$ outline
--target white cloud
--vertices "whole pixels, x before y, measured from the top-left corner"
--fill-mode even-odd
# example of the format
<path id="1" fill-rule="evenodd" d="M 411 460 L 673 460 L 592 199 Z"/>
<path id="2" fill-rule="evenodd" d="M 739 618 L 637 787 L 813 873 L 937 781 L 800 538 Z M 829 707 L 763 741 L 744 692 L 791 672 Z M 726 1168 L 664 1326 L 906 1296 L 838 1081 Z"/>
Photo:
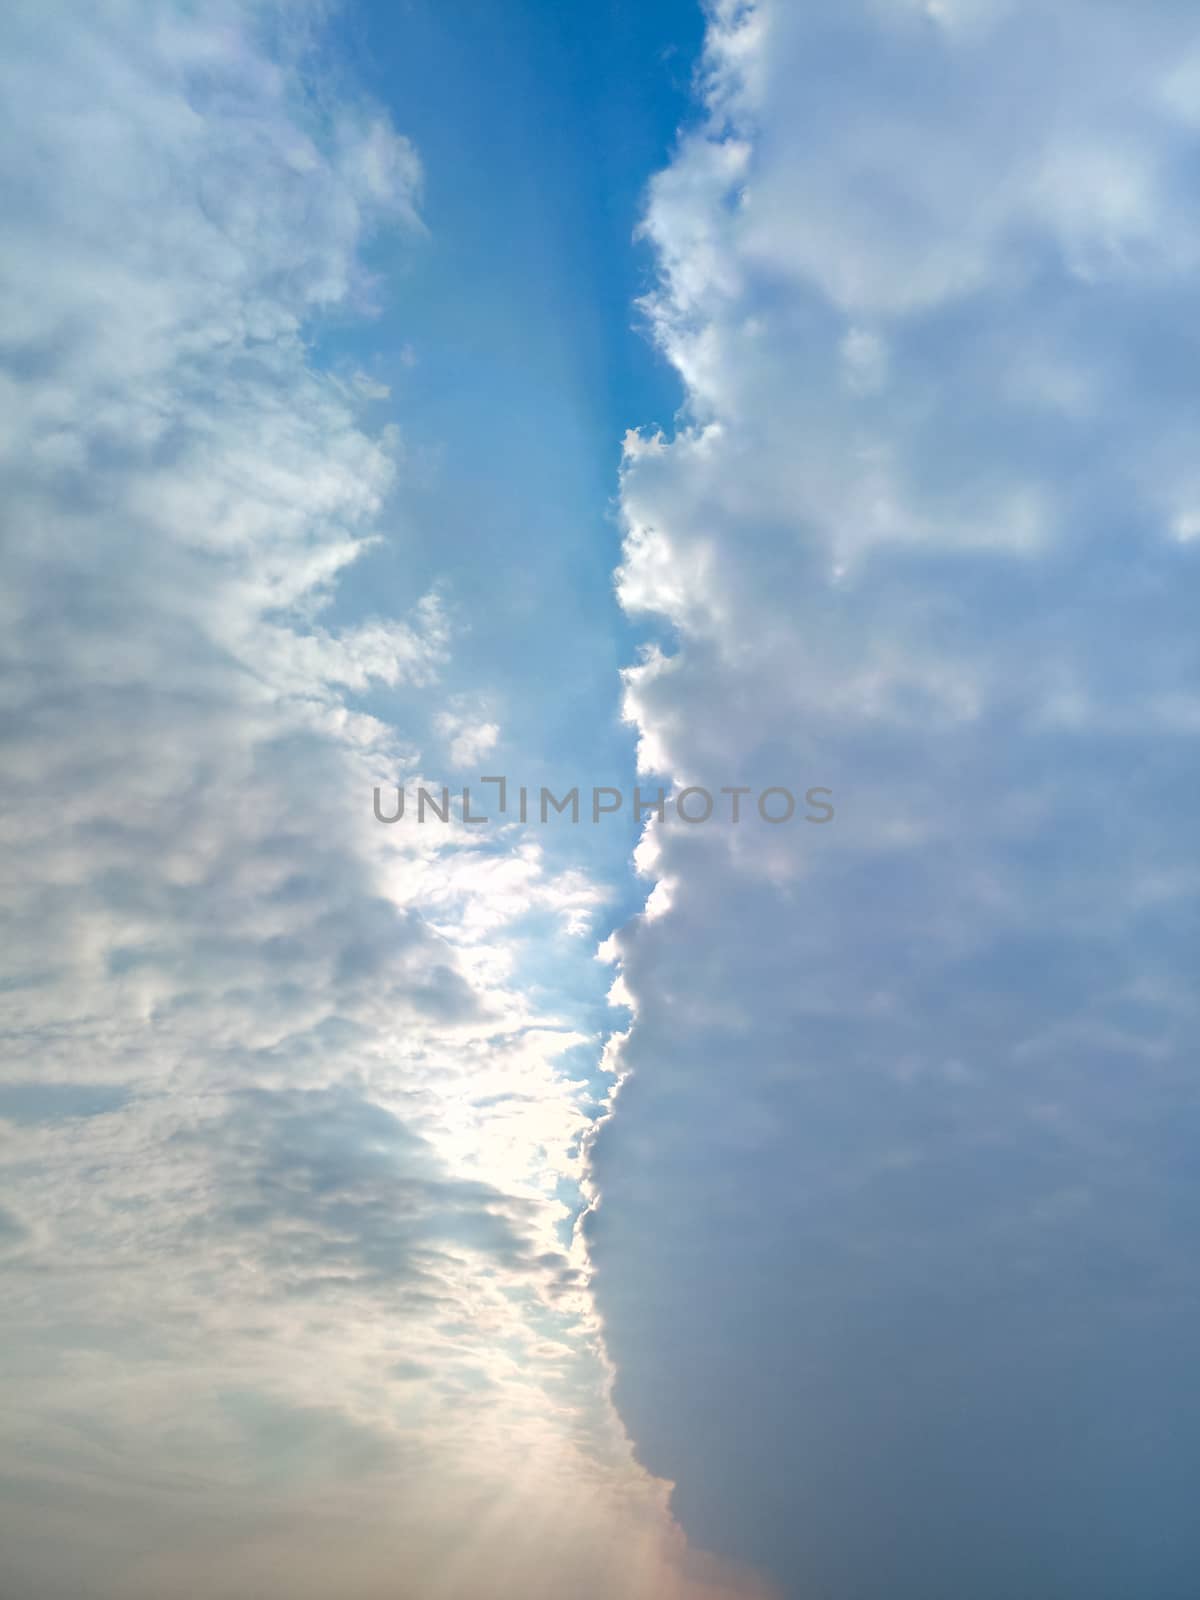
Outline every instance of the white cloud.
<path id="1" fill-rule="evenodd" d="M 371 818 L 371 786 L 422 773 L 408 728 L 389 726 L 351 697 L 386 685 L 426 716 L 453 637 L 437 592 L 346 623 L 333 605 L 339 577 L 380 534 L 398 441 L 364 433 L 355 406 L 382 393 L 320 372 L 307 355 L 308 319 L 330 304 L 366 309 L 376 291 L 359 266 L 359 244 L 382 221 L 419 231 L 417 153 L 369 108 L 346 107 L 299 72 L 318 13 L 219 3 L 194 15 L 149 1 L 109 0 L 91 8 L 8 7 L 0 69 L 7 124 L 0 163 L 10 241 L 0 272 L 7 530 L 0 639 L 5 879 L 0 894 L 7 1023 L 0 1046 L 3 1293 L 5 1578 L 25 1596 L 347 1596 L 634 1596 L 687 1600 L 755 1592 L 689 1552 L 614 1418 L 586 1269 L 562 1193 L 582 1178 L 581 1144 L 598 1110 L 561 1058 L 590 1039 L 517 985 L 531 914 L 587 925 L 601 892 L 580 873 L 551 870 L 536 850 L 467 841 L 464 829 L 384 830 Z M 498 728 L 449 704 L 456 757 L 491 749 Z"/>
<path id="2" fill-rule="evenodd" d="M 676 436 L 626 440 L 621 600 L 672 639 L 625 675 L 643 765 L 679 784 L 829 785 L 838 809 L 830 827 L 651 827 L 638 862 L 667 892 L 609 943 L 635 1023 L 614 1054 L 626 1084 L 593 1149 L 600 1204 L 589 1221 L 620 1406 L 648 1466 L 675 1479 L 684 1527 L 768 1566 L 792 1594 L 1110 1594 L 1185 1589 L 1198 1554 L 1185 1499 L 1197 1407 L 1184 1402 L 1196 1280 L 1189 1230 L 1196 1023 L 1188 894 L 1156 900 L 1152 886 L 1192 884 L 1197 583 L 1193 541 L 1194 363 L 1179 345 L 1196 312 L 1195 127 L 1180 111 L 1179 64 L 1195 54 L 1194 19 L 1177 5 L 795 5 L 715 6 L 704 74 L 709 112 L 651 188 L 646 224 L 662 273 L 647 310 L 688 395 Z"/>
<path id="3" fill-rule="evenodd" d="M 485 711 L 478 705 L 473 706 L 459 696 L 451 707 L 436 714 L 434 721 L 434 729 L 445 745 L 452 767 L 459 770 L 476 768 L 483 759 L 495 749 L 500 737 L 500 726 L 487 718 Z"/>

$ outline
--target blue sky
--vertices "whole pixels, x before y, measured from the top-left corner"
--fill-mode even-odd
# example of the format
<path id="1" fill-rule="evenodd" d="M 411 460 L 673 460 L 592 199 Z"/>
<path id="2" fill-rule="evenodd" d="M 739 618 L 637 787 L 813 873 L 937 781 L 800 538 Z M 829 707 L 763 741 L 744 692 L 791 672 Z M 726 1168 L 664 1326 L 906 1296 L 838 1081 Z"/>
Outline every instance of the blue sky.
<path id="1" fill-rule="evenodd" d="M 613 508 L 621 439 L 632 415 L 668 425 L 682 398 L 677 376 L 639 328 L 634 302 L 653 282 L 653 254 L 633 241 L 645 186 L 691 107 L 687 91 L 703 25 L 693 4 L 646 8 L 616 4 L 584 8 L 547 5 L 364 8 L 338 42 L 358 80 L 392 110 L 405 107 L 405 129 L 421 152 L 428 176 L 422 215 L 430 234 L 418 247 L 388 239 L 369 257 L 390 288 L 381 321 L 355 331 L 353 346 L 369 371 L 391 385 L 412 451 L 438 455 L 437 475 L 401 494 L 400 513 L 417 536 L 420 558 L 388 548 L 353 575 L 372 595 L 383 570 L 401 592 L 437 580 L 447 583 L 472 620 L 455 668 L 511 702 L 512 737 L 550 763 L 579 760 L 598 773 L 629 769 L 632 746 L 619 724 L 619 670 L 633 651 L 635 636 L 610 596 L 621 536 Z M 345 356 L 346 338 L 333 332 L 330 349 Z"/>
<path id="2" fill-rule="evenodd" d="M 649 175 L 667 158 L 678 126 L 695 111 L 690 88 L 704 23 L 697 5 L 366 7 L 342 15 L 331 32 L 347 73 L 402 121 L 426 165 L 422 218 L 429 232 L 417 243 L 386 236 L 364 254 L 379 278 L 378 317 L 360 326 L 331 328 L 320 348 L 327 361 L 355 360 L 393 392 L 378 414 L 395 418 L 418 465 L 399 485 L 391 507 L 405 539 L 384 542 L 347 573 L 336 600 L 346 615 L 407 604 L 436 582 L 466 624 L 444 681 L 489 706 L 502 725 L 499 766 L 531 784 L 633 784 L 634 735 L 622 721 L 620 671 L 654 629 L 631 627 L 612 593 L 621 535 L 615 495 L 622 436 L 632 417 L 668 426 L 683 397 L 678 377 L 650 338 L 636 303 L 654 284 L 653 253 L 635 238 Z M 643 892 L 626 869 L 637 830 L 614 823 L 588 842 L 589 859 L 612 888 L 612 925 L 635 909 Z M 603 1025 L 604 974 L 569 972 L 534 950 L 527 971 L 532 981 L 575 984 L 575 1001 L 590 998 Z M 408 696 L 384 692 L 368 702 L 403 727 L 422 712 Z M 542 841 L 551 854 L 579 855 L 577 842 L 552 832 Z"/>
<path id="3" fill-rule="evenodd" d="M 341 5 L 16 0 L 0 22 L 0 461 L 6 504 L 0 572 L 0 1590 L 32 1600 L 283 1600 L 931 1600 L 1193 1600 L 1197 1542 L 1197 988 L 1200 477 L 1195 454 L 1200 27 L 1174 0 L 883 0 Z M 496 773 L 516 785 L 623 789 L 622 815 L 604 823 L 416 822 L 414 792 Z M 632 818 L 631 788 L 747 788 L 741 819 Z M 771 821 L 758 798 L 817 788 L 833 815 Z M 404 820 L 376 822 L 371 792 L 408 791 Z"/>

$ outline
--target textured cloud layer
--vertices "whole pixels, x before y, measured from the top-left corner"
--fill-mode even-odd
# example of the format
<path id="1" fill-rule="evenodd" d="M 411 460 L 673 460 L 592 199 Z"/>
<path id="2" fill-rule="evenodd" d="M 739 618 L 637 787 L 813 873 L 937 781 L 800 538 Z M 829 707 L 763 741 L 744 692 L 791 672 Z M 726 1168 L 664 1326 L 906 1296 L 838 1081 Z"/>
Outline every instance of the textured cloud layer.
<path id="1" fill-rule="evenodd" d="M 1190 9 L 1172 4 L 786 4 L 715 6 L 705 67 L 706 118 L 652 186 L 645 226 L 662 268 L 646 312 L 687 387 L 686 415 L 673 439 L 630 434 L 622 490 L 628 537 L 619 593 L 629 612 L 665 624 L 670 641 L 627 675 L 644 768 L 683 784 L 829 785 L 837 801 L 831 826 L 650 827 L 640 858 L 659 886 L 648 914 L 612 943 L 637 1018 L 619 1057 L 630 1076 L 594 1154 L 602 1204 L 589 1222 L 621 1409 L 650 1468 L 679 1481 L 675 1505 L 691 1535 L 772 1567 L 790 1595 L 872 1600 L 938 1595 L 1185 1596 L 1200 1560 L 1189 1486 L 1200 1463 L 1200 1414 L 1189 1374 L 1197 1337 L 1197 759 L 1200 706 L 1195 438 L 1200 36 Z"/>
<path id="2" fill-rule="evenodd" d="M 371 785 L 420 776 L 420 754 L 355 698 L 379 683 L 431 700 L 453 636 L 437 594 L 413 595 L 406 615 L 337 620 L 337 577 L 386 526 L 395 439 L 365 434 L 356 413 L 363 387 L 320 370 L 307 347 L 309 321 L 325 309 L 368 310 L 373 287 L 358 264 L 359 245 L 382 222 L 419 232 L 417 153 L 374 112 L 340 100 L 308 70 L 316 36 L 298 9 L 219 4 L 192 9 L 108 0 L 104 5 L 6 8 L 0 71 L 7 245 L 0 283 L 5 512 L 0 628 L 5 1028 L 0 1039 L 0 1266 L 3 1270 L 0 1588 L 29 1597 L 270 1596 L 715 1596 L 735 1592 L 688 1552 L 615 1422 L 572 1215 L 583 1139 L 598 1109 L 561 1063 L 581 1034 L 525 997 L 513 977 L 533 927 L 587 928 L 603 894 L 579 873 L 550 873 L 535 847 L 446 830 L 381 829 L 370 816 Z M 498 730 L 451 696 L 439 726 L 463 763 L 489 750 Z"/>

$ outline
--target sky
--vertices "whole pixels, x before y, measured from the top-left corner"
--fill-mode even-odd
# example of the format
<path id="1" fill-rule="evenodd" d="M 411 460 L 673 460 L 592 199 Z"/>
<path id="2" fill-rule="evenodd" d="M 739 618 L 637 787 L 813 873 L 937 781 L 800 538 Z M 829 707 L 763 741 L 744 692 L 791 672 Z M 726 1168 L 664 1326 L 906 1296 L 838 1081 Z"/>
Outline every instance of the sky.
<path id="1" fill-rule="evenodd" d="M 1200 474 L 1196 468 L 1200 19 L 1180 0 L 774 0 L 272 4 L 264 0 L 13 0 L 0 18 L 0 747 L 0 1591 L 27 1600 L 560 1600 L 1192 1600 L 1200 1557 L 1197 995 Z M 516 818 L 516 790 L 581 791 L 582 817 Z M 490 819 L 418 820 L 416 790 L 446 784 Z M 716 797 L 704 822 L 674 803 L 687 788 Z M 619 813 L 591 822 L 593 789 L 621 794 Z M 638 816 L 632 789 L 672 800 Z"/>

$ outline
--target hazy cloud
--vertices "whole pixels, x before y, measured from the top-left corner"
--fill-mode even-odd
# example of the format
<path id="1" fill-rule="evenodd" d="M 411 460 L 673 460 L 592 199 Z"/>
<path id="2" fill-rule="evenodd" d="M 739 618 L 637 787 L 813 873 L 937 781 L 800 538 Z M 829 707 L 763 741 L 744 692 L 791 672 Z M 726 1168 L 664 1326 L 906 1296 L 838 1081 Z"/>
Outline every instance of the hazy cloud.
<path id="1" fill-rule="evenodd" d="M 1186 1594 L 1199 1555 L 1188 1501 L 1200 1437 L 1188 1368 L 1196 1337 L 1195 1055 L 1197 572 L 1187 537 L 1194 485 L 1195 121 L 1180 86 L 1200 44 L 1190 14 L 1176 5 L 784 5 L 713 6 L 704 76 L 707 117 L 651 187 L 646 222 L 662 275 L 645 308 L 688 393 L 674 437 L 631 435 L 623 475 L 622 601 L 671 640 L 626 674 L 645 769 L 682 784 L 828 785 L 837 804 L 829 827 L 649 828 L 638 858 L 658 887 L 650 910 L 610 943 L 635 1020 L 616 1065 L 630 1075 L 593 1154 L 601 1205 L 588 1221 L 620 1406 L 649 1468 L 679 1481 L 675 1504 L 691 1535 L 770 1568 L 789 1594 L 867 1597 Z"/>

